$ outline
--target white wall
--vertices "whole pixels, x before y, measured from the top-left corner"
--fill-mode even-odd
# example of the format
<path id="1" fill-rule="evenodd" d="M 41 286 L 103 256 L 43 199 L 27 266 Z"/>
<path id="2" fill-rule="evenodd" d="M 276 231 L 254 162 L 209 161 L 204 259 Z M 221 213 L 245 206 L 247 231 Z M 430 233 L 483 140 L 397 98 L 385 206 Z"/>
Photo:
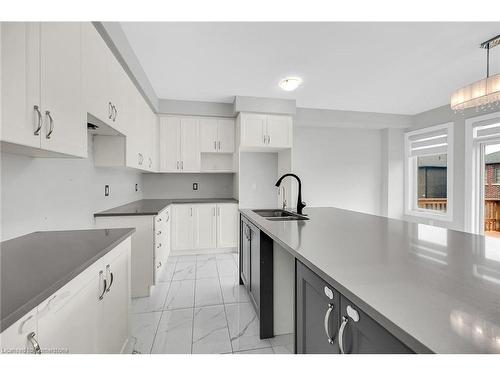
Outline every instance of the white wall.
<path id="1" fill-rule="evenodd" d="M 94 226 L 93 213 L 142 198 L 141 173 L 114 168 L 94 168 L 92 154 L 93 144 L 89 138 L 89 159 L 33 158 L 5 153 L 1 153 L 1 238 L 4 240 L 35 231 L 89 228 Z M 104 184 L 110 185 L 110 196 L 104 197 Z M 139 191 L 135 192 L 135 183 L 139 184 Z"/>
<path id="2" fill-rule="evenodd" d="M 239 202 L 241 208 L 276 208 L 278 203 L 277 198 L 277 188 L 274 186 L 278 178 L 278 153 L 250 152 L 241 152 L 240 157 L 239 190 Z"/>
<path id="3" fill-rule="evenodd" d="M 331 206 L 375 214 L 381 214 L 382 178 L 382 162 L 381 145 L 382 139 L 380 130 L 316 127 L 295 127 L 294 134 L 293 167 L 295 171 L 302 180 L 302 191 L 303 199 L 309 207 Z"/>
<path id="4" fill-rule="evenodd" d="M 143 174 L 144 196 L 145 199 L 178 198 L 229 198 L 233 197 L 233 174 L 187 174 Z M 198 183 L 198 190 L 194 191 L 191 184 Z"/>

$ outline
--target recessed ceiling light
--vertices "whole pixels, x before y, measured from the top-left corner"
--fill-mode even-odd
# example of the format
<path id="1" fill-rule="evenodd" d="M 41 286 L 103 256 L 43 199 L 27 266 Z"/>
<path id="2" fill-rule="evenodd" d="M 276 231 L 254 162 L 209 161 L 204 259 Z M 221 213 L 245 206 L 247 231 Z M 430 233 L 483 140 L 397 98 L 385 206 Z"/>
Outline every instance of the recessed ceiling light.
<path id="1" fill-rule="evenodd" d="M 292 91 L 296 89 L 302 83 L 302 79 L 298 77 L 287 77 L 283 79 L 279 82 L 279 87 L 285 91 Z"/>

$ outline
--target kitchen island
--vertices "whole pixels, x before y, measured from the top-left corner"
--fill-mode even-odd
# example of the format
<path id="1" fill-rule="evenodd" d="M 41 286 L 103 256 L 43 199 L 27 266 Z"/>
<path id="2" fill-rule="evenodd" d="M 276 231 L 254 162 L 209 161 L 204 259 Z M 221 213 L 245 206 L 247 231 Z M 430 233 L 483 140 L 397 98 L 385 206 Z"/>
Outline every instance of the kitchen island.
<path id="1" fill-rule="evenodd" d="M 36 232 L 0 243 L 1 279 L 0 347 L 3 353 L 118 353 L 124 350 L 128 337 L 128 318 L 130 299 L 130 245 L 134 228 L 119 228 Z"/>
<path id="2" fill-rule="evenodd" d="M 326 287 L 324 295 L 331 295 L 331 303 L 325 303 L 321 317 L 325 316 L 325 331 L 321 320 L 322 337 L 313 338 L 332 345 L 332 352 L 339 351 L 339 336 L 344 339 L 348 330 L 362 337 L 362 332 L 355 332 L 356 321 L 349 314 L 349 307 L 359 322 L 370 318 L 412 352 L 423 353 L 500 353 L 500 244 L 499 240 L 452 230 L 333 208 L 310 208 L 305 210 L 309 221 L 281 221 L 269 220 L 248 209 L 240 210 L 242 220 L 247 220 L 258 229 L 261 243 L 271 241 L 295 258 L 296 270 L 310 270 Z M 296 297 L 296 325 L 296 344 L 300 348 L 305 322 L 300 321 L 304 301 L 297 284 Z M 341 311 L 344 299 L 350 304 L 346 311 Z M 328 325 L 329 319 L 337 321 Z M 267 286 L 260 285 L 261 290 Z"/>

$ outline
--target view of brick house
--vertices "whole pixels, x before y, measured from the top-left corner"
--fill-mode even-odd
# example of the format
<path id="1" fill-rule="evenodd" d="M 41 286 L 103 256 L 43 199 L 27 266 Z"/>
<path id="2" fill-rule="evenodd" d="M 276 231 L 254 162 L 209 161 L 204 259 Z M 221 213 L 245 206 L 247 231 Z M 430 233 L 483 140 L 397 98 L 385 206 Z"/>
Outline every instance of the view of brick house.
<path id="1" fill-rule="evenodd" d="M 500 152 L 496 152 L 485 155 L 485 213 L 485 231 L 500 231 Z"/>

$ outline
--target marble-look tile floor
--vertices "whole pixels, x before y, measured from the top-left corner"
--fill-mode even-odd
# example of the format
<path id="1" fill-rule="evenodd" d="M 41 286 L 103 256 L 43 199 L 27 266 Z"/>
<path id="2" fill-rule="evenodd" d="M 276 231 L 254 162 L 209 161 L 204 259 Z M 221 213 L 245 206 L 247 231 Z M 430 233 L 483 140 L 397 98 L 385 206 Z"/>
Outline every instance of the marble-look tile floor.
<path id="1" fill-rule="evenodd" d="M 171 354 L 213 354 L 217 353 L 252 354 L 293 354 L 293 335 L 283 335 L 264 340 L 259 339 L 259 321 L 244 287 L 238 284 L 238 255 L 234 253 L 222 253 L 169 257 L 165 268 L 159 278 L 160 283 L 154 287 L 150 297 L 132 299 L 130 319 L 133 351 L 138 353 Z"/>

